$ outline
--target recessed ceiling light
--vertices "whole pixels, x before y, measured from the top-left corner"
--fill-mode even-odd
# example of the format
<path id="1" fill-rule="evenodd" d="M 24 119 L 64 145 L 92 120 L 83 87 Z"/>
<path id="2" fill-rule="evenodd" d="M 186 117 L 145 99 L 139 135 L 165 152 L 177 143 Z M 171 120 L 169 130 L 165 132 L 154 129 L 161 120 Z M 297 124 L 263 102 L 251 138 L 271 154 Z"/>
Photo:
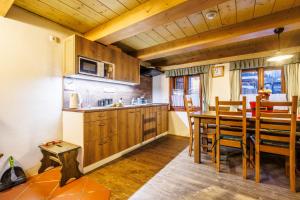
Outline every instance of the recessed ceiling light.
<path id="1" fill-rule="evenodd" d="M 213 10 L 212 10 L 208 12 L 207 12 L 205 16 L 206 16 L 207 19 L 211 20 L 215 18 L 217 14 L 217 11 Z"/>

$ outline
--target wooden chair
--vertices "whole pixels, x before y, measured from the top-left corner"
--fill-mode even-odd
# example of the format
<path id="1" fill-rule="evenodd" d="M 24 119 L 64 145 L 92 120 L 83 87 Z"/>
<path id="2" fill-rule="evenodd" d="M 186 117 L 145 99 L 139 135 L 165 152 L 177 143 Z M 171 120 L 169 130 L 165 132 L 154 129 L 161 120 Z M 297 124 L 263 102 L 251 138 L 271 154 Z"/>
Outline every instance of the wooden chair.
<path id="1" fill-rule="evenodd" d="M 247 177 L 247 136 L 246 132 L 247 128 L 246 117 L 246 97 L 243 97 L 242 101 L 219 101 L 219 97 L 216 97 L 216 139 L 217 143 L 216 154 L 216 169 L 219 173 L 220 169 L 220 146 L 224 146 L 236 148 L 240 148 L 242 151 L 242 158 L 243 178 L 246 179 Z M 222 111 L 220 108 L 223 106 L 242 106 L 242 111 Z"/>
<path id="2" fill-rule="evenodd" d="M 223 106 L 218 108 L 221 110 L 224 111 L 230 111 L 230 107 L 228 106 Z M 216 111 L 216 106 L 209 106 L 209 111 Z"/>
<path id="3" fill-rule="evenodd" d="M 215 162 L 215 142 L 214 144 L 216 133 L 216 124 L 203 124 L 202 129 L 201 128 L 202 132 L 201 135 L 203 152 L 207 153 L 205 152 L 211 153 L 212 159 L 213 157 L 212 161 Z M 226 106 L 222 107 L 220 107 L 220 110 L 227 111 L 231 110 L 230 109 L 230 107 Z M 216 111 L 216 107 L 214 106 L 209 106 L 209 111 Z M 211 144 L 211 148 L 209 150 L 209 144 Z M 212 148 L 213 146 L 213 150 Z M 209 151 L 211 152 L 208 152 Z"/>
<path id="4" fill-rule="evenodd" d="M 193 148 L 193 138 L 194 140 L 193 127 L 194 123 L 193 119 L 190 114 L 195 111 L 192 100 L 192 98 L 188 98 L 187 96 L 184 97 L 184 101 L 185 111 L 186 109 L 188 119 L 189 127 L 190 136 L 189 141 L 189 156 L 191 156 Z"/>
<path id="5" fill-rule="evenodd" d="M 184 97 L 184 101 L 185 111 L 186 109 L 189 125 L 190 136 L 189 143 L 189 156 L 191 156 L 193 148 L 194 130 L 194 121 L 190 114 L 195 111 L 195 107 L 193 105 L 192 98 L 186 96 Z M 212 147 L 215 142 L 215 131 L 212 131 L 208 129 L 203 128 L 203 126 L 201 127 L 202 131 L 201 136 L 202 138 L 205 134 L 209 140 L 210 139 L 212 141 L 211 144 Z M 213 163 L 215 160 L 215 148 L 211 148 L 210 151 Z"/>
<path id="6" fill-rule="evenodd" d="M 255 143 L 255 176 L 256 182 L 260 182 L 260 153 L 262 152 L 276 154 L 285 156 L 289 158 L 290 191 L 295 192 L 296 190 L 296 185 L 295 181 L 296 177 L 295 161 L 296 139 L 296 126 L 297 110 L 297 106 L 298 96 L 292 96 L 292 102 L 279 102 L 261 101 L 261 99 L 258 95 L 256 98 L 256 126 L 255 137 L 251 137 Z M 290 107 L 290 113 L 263 112 L 260 108 L 267 106 L 285 106 Z"/>

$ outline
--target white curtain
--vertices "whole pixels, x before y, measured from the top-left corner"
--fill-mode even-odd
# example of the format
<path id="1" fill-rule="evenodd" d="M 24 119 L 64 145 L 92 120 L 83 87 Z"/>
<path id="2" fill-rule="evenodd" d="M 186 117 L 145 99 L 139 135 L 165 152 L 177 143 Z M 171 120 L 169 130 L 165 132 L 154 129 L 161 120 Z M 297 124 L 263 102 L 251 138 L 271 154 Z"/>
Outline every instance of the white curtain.
<path id="1" fill-rule="evenodd" d="M 285 71 L 285 77 L 287 96 L 288 100 L 290 101 L 292 100 L 292 96 L 298 96 L 298 114 L 299 112 L 299 101 L 300 87 L 299 89 L 300 83 L 300 63 L 297 63 L 293 64 L 289 64 L 284 67 Z"/>
<path id="2" fill-rule="evenodd" d="M 230 97 L 231 101 L 236 101 L 240 100 L 241 83 L 241 70 L 231 70 L 230 73 Z M 236 110 L 236 108 L 234 107 L 232 107 L 231 110 Z"/>
<path id="3" fill-rule="evenodd" d="M 209 69 L 209 73 L 201 74 L 200 75 L 201 86 L 202 90 L 203 106 L 203 112 L 207 112 L 209 110 L 210 100 L 211 92 L 212 82 L 212 78 L 210 78 L 211 69 L 210 71 Z"/>

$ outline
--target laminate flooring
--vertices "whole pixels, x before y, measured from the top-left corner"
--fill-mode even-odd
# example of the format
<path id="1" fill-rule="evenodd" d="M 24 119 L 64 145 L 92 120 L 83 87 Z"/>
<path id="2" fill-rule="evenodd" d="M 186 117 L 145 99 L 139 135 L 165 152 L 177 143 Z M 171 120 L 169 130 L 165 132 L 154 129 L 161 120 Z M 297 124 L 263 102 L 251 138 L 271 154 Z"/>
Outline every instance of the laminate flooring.
<path id="1" fill-rule="evenodd" d="M 132 152 L 100 168 L 87 175 L 91 178 L 95 180 L 102 185 L 111 190 L 111 200 L 123 200 L 127 199 L 135 192 L 154 176 L 187 147 L 188 145 L 188 139 L 184 137 L 173 136 L 167 135 Z"/>
<path id="2" fill-rule="evenodd" d="M 221 172 L 217 173 L 213 164 L 208 155 L 203 154 L 203 163 L 199 164 L 195 164 L 192 157 L 188 157 L 188 139 L 186 138 L 168 135 L 141 148 L 130 153 L 123 157 L 92 172 L 88 176 L 111 190 L 111 199 L 116 199 L 121 200 L 125 199 L 138 200 L 202 200 L 250 200 L 256 199 L 277 200 L 300 200 L 300 179 L 297 178 L 298 193 L 291 193 L 289 190 L 289 178 L 285 176 L 285 172 L 284 163 L 285 159 L 277 156 L 263 155 L 261 163 L 261 183 L 254 182 L 254 169 L 248 168 L 248 179 L 243 181 L 241 167 L 241 153 L 238 152 L 229 156 L 223 156 L 221 164 Z"/>

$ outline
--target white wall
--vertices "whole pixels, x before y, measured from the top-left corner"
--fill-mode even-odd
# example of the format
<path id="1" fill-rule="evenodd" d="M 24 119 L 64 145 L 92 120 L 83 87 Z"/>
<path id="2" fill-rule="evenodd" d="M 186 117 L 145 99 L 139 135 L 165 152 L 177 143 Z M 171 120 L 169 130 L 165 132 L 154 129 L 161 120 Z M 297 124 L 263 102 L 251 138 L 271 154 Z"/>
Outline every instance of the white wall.
<path id="1" fill-rule="evenodd" d="M 186 112 L 176 112 L 172 111 L 170 112 L 169 113 L 169 134 L 171 134 L 183 136 L 189 136 L 188 122 Z M 152 80 L 153 87 L 152 94 L 154 104 L 155 103 L 169 103 L 169 79 L 163 74 L 158 76 L 153 77 L 153 82 Z"/>
<path id="2" fill-rule="evenodd" d="M 219 96 L 220 99 L 226 100 L 230 100 L 230 85 L 229 66 L 229 62 L 224 64 L 219 64 L 214 66 L 224 66 L 224 76 L 222 77 L 212 78 L 211 73 L 210 74 L 210 78 L 212 79 L 211 84 L 211 88 L 210 105 L 215 105 L 215 96 Z M 189 130 L 187 116 L 186 112 L 181 112 L 169 111 L 169 133 L 171 134 L 183 136 L 189 136 Z M 158 103 L 164 103 L 169 102 L 169 79 L 164 76 L 166 75 L 161 75 L 159 76 L 153 77 L 153 102 Z"/>
<path id="3" fill-rule="evenodd" d="M 62 123 L 61 119 L 62 99 L 62 80 L 61 76 L 62 54 L 62 44 L 49 42 L 49 36 L 52 35 L 59 37 L 61 41 L 66 37 L 72 34 L 72 32 L 54 23 L 25 11 L 14 6 L 9 12 L 7 18 L 0 17 L 0 122 L 0 152 L 4 153 L 5 157 L 0 160 L 2 165 L 10 154 L 27 170 L 31 171 L 37 167 L 41 158 L 41 154 L 38 147 L 41 143 L 58 138 L 62 137 Z M 2 166 L 0 166 L 1 172 Z"/>
<path id="4" fill-rule="evenodd" d="M 215 97 L 218 96 L 220 100 L 230 100 L 230 82 L 229 67 L 229 63 L 224 63 L 226 64 L 219 64 L 214 66 L 224 66 L 224 75 L 223 77 L 219 77 L 213 78 L 212 77 L 210 73 L 210 78 L 212 78 L 211 86 L 212 88 L 211 87 L 210 105 L 215 105 Z"/>
<path id="5" fill-rule="evenodd" d="M 165 74 L 161 74 L 161 75 L 153 77 L 152 84 L 152 97 L 153 103 L 169 103 L 169 80 L 170 79 L 166 78 Z"/>

